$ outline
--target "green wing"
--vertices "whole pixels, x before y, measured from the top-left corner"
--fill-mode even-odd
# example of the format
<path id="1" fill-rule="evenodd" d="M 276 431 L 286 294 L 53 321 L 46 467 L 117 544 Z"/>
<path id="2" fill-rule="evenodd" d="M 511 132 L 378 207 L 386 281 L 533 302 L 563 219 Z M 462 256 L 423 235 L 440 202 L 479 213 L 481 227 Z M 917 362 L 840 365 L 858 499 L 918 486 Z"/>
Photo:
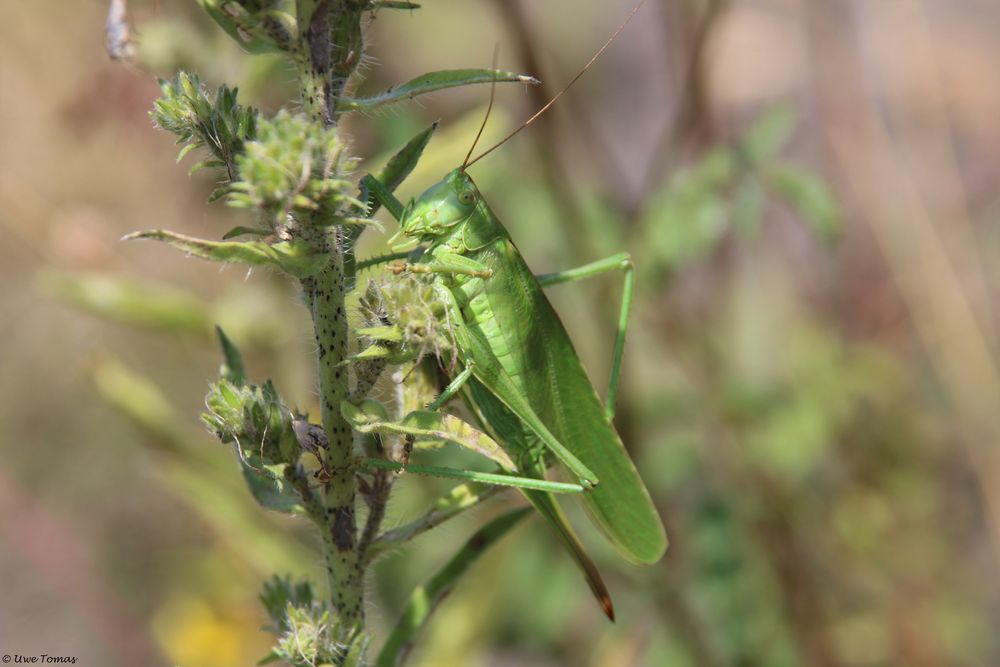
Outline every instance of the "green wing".
<path id="1" fill-rule="evenodd" d="M 586 507 L 594 520 L 623 556 L 632 561 L 649 564 L 660 560 L 667 547 L 665 531 L 651 499 L 620 438 L 605 416 L 603 407 L 581 364 L 567 332 L 534 276 L 509 238 L 502 238 L 476 252 L 473 258 L 495 270 L 481 293 L 472 297 L 466 305 L 465 324 L 485 340 L 534 413 L 566 448 L 597 476 L 600 484 L 583 494 Z M 503 395 L 497 397 L 511 407 Z M 520 410 L 512 409 L 521 418 Z"/>
<path id="2" fill-rule="evenodd" d="M 486 424 L 480 424 L 508 448 L 518 463 L 518 469 L 522 475 L 545 478 L 545 466 L 536 455 L 539 444 L 537 440 L 518 418 L 487 388 L 474 378 L 468 382 L 468 391 L 463 391 L 462 395 L 474 414 L 479 415 Z M 587 553 L 555 498 L 549 493 L 521 489 L 523 494 L 555 530 L 582 572 L 593 594 L 608 617 L 614 621 L 614 609 L 610 594 L 596 566 Z"/>
<path id="3" fill-rule="evenodd" d="M 507 372 L 482 330 L 482 322 L 476 320 L 475 316 L 467 321 L 463 309 L 463 292 L 459 289 L 452 291 L 446 289 L 441 293 L 445 298 L 452 300 L 449 306 L 452 318 L 456 321 L 454 332 L 458 345 L 460 357 L 465 364 L 473 367 L 473 375 L 482 383 L 520 419 L 523 424 L 573 472 L 579 482 L 590 489 L 598 483 L 599 478 L 588 468 L 549 430 L 549 426 L 533 411 L 529 398 L 525 395 Z"/>

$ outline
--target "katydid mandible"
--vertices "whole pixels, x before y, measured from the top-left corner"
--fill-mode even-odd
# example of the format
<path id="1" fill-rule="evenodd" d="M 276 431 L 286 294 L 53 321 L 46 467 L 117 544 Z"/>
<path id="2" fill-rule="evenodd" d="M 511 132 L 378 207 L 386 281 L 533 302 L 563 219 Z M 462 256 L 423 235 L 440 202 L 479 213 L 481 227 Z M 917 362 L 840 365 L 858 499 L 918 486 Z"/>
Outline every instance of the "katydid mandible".
<path id="1" fill-rule="evenodd" d="M 452 172 L 405 208 L 374 179 L 365 179 L 370 192 L 400 221 L 400 234 L 408 239 L 393 250 L 416 243 L 424 246 L 419 261 L 406 264 L 408 271 L 432 273 L 454 324 L 458 361 L 470 372 L 463 395 L 470 407 L 513 453 L 521 474 L 544 477 L 546 449 L 559 459 L 587 490 L 583 500 L 595 522 L 621 554 L 633 562 L 656 563 L 667 548 L 665 532 L 651 500 L 611 422 L 632 289 L 631 263 L 624 254 L 545 279 L 546 285 L 586 277 L 614 269 L 625 270 L 626 283 L 606 407 L 601 405 L 564 327 L 542 290 L 544 284 L 530 271 L 510 237 L 466 172 L 466 167 L 493 150 L 496 145 Z M 524 491 L 531 501 L 561 532 L 610 616 L 610 604 L 600 579 L 551 495 L 536 491 Z M 538 118 L 569 86 L 501 143 Z M 624 23 L 596 54 L 591 64 L 622 29 Z"/>

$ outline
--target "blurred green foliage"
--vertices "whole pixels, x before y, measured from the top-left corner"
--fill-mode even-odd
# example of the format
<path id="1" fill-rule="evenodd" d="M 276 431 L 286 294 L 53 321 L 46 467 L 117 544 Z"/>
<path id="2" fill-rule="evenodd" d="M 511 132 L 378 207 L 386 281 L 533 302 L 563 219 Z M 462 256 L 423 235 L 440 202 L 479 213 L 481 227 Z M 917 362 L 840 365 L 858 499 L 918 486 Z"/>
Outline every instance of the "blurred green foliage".
<path id="1" fill-rule="evenodd" d="M 640 222 L 646 237 L 643 271 L 674 271 L 703 259 L 732 231 L 738 232 L 746 239 L 752 239 L 760 230 L 769 203 L 788 205 L 812 231 L 824 241 L 834 241 L 839 228 L 837 207 L 824 181 L 805 166 L 781 159 L 780 152 L 786 145 L 796 124 L 796 116 L 785 107 L 779 107 L 761 115 L 737 140 L 727 145 L 711 147 L 692 164 L 673 173 L 661 189 L 651 194 L 645 206 L 648 218 Z"/>

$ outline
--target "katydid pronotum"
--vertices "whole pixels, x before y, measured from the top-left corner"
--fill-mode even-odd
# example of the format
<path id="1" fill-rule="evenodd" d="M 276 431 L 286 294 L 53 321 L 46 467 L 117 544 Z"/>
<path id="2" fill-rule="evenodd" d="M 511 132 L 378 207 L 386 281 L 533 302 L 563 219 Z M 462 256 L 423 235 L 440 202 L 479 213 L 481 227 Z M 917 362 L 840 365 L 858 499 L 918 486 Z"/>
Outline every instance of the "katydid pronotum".
<path id="1" fill-rule="evenodd" d="M 554 455 L 578 481 L 587 511 L 618 551 L 630 561 L 647 564 L 657 562 L 667 548 L 666 534 L 652 501 L 612 423 L 633 286 L 633 270 L 628 254 L 622 253 L 567 272 L 535 277 L 465 169 L 499 146 L 548 109 L 593 62 L 625 26 L 625 21 L 579 74 L 543 108 L 509 136 L 471 161 L 472 148 L 464 163 L 405 207 L 375 177 L 365 177 L 363 187 L 399 221 L 402 241 L 393 250 L 420 245 L 397 270 L 429 274 L 446 309 L 455 345 L 451 366 L 463 370 L 454 376 L 442 398 L 458 393 L 484 430 L 510 454 L 515 465 L 506 472 L 544 480 L 548 454 Z M 543 287 L 594 276 L 612 270 L 624 271 L 625 283 L 606 402 L 602 405 L 556 312 L 543 293 Z M 594 593 L 608 615 L 614 617 L 607 589 L 551 493 L 573 489 L 545 489 L 520 483 L 514 475 L 505 475 L 506 482 L 520 487 L 533 505 L 553 524 L 583 570 Z M 401 464 L 381 462 L 380 467 L 405 467 Z M 440 397 L 433 407 L 439 408 L 445 402 Z"/>

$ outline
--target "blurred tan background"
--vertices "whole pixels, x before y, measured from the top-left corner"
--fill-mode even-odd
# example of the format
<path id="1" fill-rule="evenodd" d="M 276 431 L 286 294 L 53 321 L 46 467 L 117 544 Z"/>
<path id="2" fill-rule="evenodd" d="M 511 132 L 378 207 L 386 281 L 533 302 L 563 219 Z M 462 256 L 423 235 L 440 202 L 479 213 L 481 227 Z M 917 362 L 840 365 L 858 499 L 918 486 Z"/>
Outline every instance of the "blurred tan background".
<path id="1" fill-rule="evenodd" d="M 544 273 L 628 249 L 639 266 L 639 295 L 628 346 L 618 424 L 666 520 L 672 548 L 655 569 L 627 567 L 584 530 L 617 599 L 619 623 L 604 622 L 569 560 L 537 519 L 503 542 L 448 599 L 412 662 L 421 665 L 1000 665 L 1000 372 L 997 365 L 1000 271 L 1000 4 L 990 0 L 649 0 L 641 15 L 550 116 L 474 168 L 474 176 L 533 267 Z M 82 665 L 220 667 L 253 665 L 270 644 L 255 594 L 273 571 L 318 576 L 318 550 L 307 527 L 255 508 L 229 455 L 198 424 L 203 395 L 219 364 L 210 328 L 218 320 L 247 351 L 254 378 L 273 377 L 287 399 L 307 408 L 314 398 L 305 315 L 289 285 L 271 274 L 214 266 L 152 244 L 117 242 L 129 230 L 162 227 L 214 239 L 242 219 L 233 210 L 203 204 L 213 183 L 174 164 L 177 147 L 147 119 L 160 77 L 186 67 L 210 85 L 238 84 L 246 101 L 272 112 L 294 94 L 292 75 L 276 60 L 244 57 L 188 1 L 130 2 L 141 57 L 132 65 L 112 63 L 103 49 L 105 1 L 7 3 L 0 27 L 0 370 L 0 653 L 74 655 Z M 500 136 L 567 81 L 631 8 L 628 2 L 429 0 L 420 12 L 381 12 L 370 26 L 366 90 L 379 90 L 431 69 L 488 66 L 493 42 L 501 44 L 500 67 L 540 76 L 543 88 L 500 87 L 489 136 Z M 479 88 L 443 93 L 348 124 L 356 155 L 380 159 L 433 119 L 444 121 L 407 196 L 460 162 L 489 93 Z M 372 626 L 383 637 L 406 594 L 501 502 L 427 536 L 379 565 L 369 585 Z M 598 387 L 606 384 L 618 278 L 554 289 L 553 295 Z M 441 486 L 415 479 L 401 482 L 389 523 L 415 517 Z M 384 237 L 371 232 L 364 248 L 374 252 Z"/>

